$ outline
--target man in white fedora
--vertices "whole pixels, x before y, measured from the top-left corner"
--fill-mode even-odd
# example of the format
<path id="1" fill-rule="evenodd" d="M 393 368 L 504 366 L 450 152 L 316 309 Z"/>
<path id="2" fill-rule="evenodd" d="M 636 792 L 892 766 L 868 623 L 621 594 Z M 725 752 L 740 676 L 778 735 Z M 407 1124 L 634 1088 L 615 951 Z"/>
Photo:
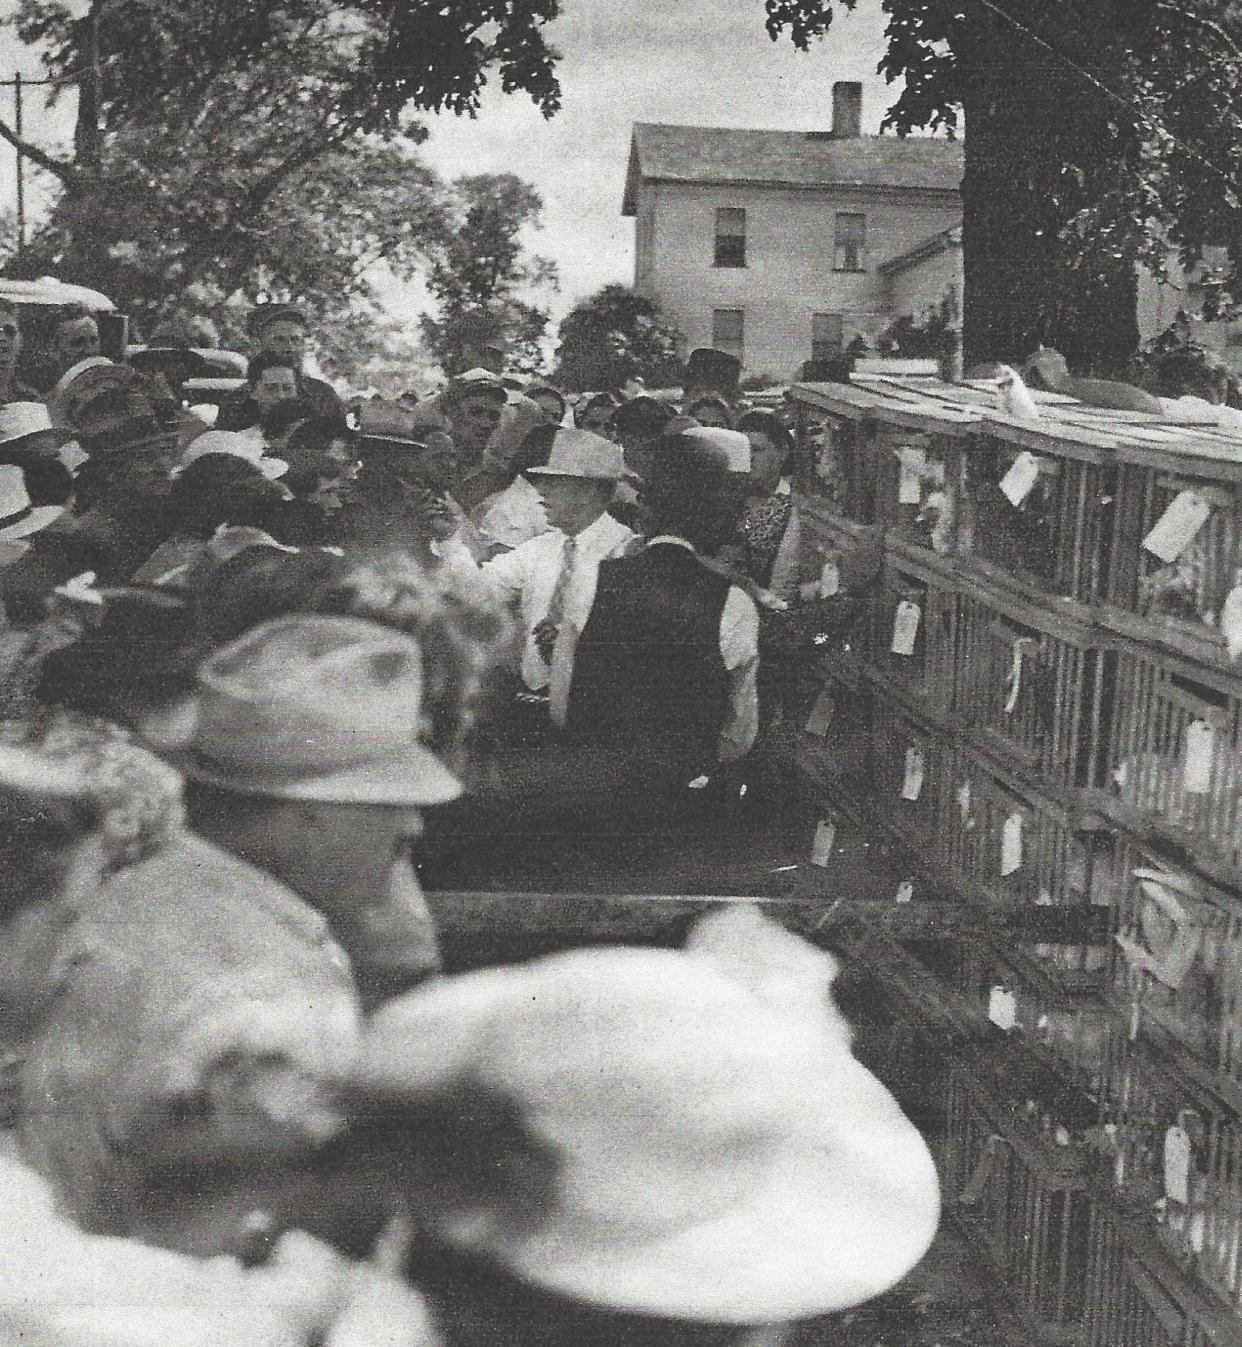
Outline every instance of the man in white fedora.
<path id="1" fill-rule="evenodd" d="M 598 567 L 604 559 L 621 555 L 637 541 L 635 533 L 606 512 L 625 467 L 620 446 L 595 433 L 575 428 L 557 429 L 546 465 L 529 470 L 528 477 L 544 499 L 551 530 L 486 563 L 481 572 L 499 594 L 519 607 L 523 639 L 520 660 L 520 679 L 529 693 L 538 695 L 566 689 L 571 679 L 576 635 L 586 617 Z"/>

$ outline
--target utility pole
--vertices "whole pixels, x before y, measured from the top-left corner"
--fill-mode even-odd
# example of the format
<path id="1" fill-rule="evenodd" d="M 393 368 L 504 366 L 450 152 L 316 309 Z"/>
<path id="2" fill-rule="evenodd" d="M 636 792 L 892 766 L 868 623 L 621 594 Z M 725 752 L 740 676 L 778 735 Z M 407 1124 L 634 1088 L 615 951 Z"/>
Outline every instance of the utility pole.
<path id="1" fill-rule="evenodd" d="M 16 207 L 18 252 L 22 251 L 26 244 L 26 231 L 24 181 L 24 156 L 20 148 L 15 148 L 16 166 Z M 19 140 L 23 140 L 23 86 L 21 72 L 17 71 L 14 78 L 15 115 L 14 120 L 15 131 Z"/>

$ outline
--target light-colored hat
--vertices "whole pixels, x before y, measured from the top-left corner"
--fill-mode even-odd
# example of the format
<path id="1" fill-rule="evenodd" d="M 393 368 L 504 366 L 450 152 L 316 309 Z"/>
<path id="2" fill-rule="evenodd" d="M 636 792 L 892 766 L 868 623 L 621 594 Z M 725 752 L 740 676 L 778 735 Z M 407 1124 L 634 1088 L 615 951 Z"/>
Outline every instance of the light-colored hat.
<path id="1" fill-rule="evenodd" d="M 10 464 L 0 464 L 0 540 L 11 541 L 27 537 L 42 530 L 59 518 L 64 512 L 64 507 L 59 505 L 34 506 L 26 486 L 24 473 L 20 467 Z"/>
<path id="2" fill-rule="evenodd" d="M 430 806 L 458 797 L 461 784 L 419 740 L 423 683 L 422 652 L 413 636 L 354 618 L 299 615 L 264 623 L 208 659 L 200 669 L 198 697 L 158 724 L 143 727 L 152 745 L 165 751 L 187 776 L 240 793 L 327 802 Z"/>
<path id="3" fill-rule="evenodd" d="M 680 433 L 683 437 L 709 447 L 729 473 L 748 474 L 751 470 L 751 448 L 748 436 L 741 432 L 725 428 L 698 426 Z"/>
<path id="4" fill-rule="evenodd" d="M 544 1197 L 517 1199 L 499 1182 L 493 1192 L 466 1191 L 438 1146 L 410 1137 L 410 1195 L 442 1241 L 500 1265 L 523 1280 L 566 1296 L 633 1312 L 722 1324 L 775 1323 L 848 1308 L 888 1289 L 919 1261 L 934 1234 L 939 1208 L 935 1171 L 925 1145 L 880 1083 L 855 1060 L 839 1035 L 813 1032 L 783 1004 L 766 1002 L 704 954 L 616 948 L 579 951 L 444 980 L 387 1004 L 372 1019 L 360 1058 L 359 1081 L 368 1110 L 408 1104 L 414 1121 L 450 1135 L 457 1151 L 469 1154 L 474 1106 L 494 1097 L 514 1112 L 520 1142 L 553 1159 Z"/>
<path id="5" fill-rule="evenodd" d="M 503 381 L 490 371 L 480 367 L 469 370 L 451 380 L 441 396 L 441 403 L 451 404 L 469 397 L 483 395 L 490 396 L 504 402 L 508 402 L 508 391 Z"/>
<path id="6" fill-rule="evenodd" d="M 577 428 L 557 428 L 547 465 L 528 470 L 527 476 L 575 477 L 594 480 L 619 481 L 624 473 L 623 450 L 619 445 L 593 432 Z"/>
<path id="7" fill-rule="evenodd" d="M 7 444 L 33 434 L 53 432 L 52 422 L 47 407 L 43 402 L 18 402 L 0 404 L 0 445 Z"/>
<path id="8" fill-rule="evenodd" d="M 288 463 L 281 459 L 264 455 L 262 444 L 253 438 L 239 432 L 223 431 L 213 429 L 199 434 L 184 449 L 180 461 L 169 475 L 176 478 L 195 461 L 210 454 L 224 454 L 244 459 L 257 469 L 267 480 L 276 480 L 288 471 Z"/>

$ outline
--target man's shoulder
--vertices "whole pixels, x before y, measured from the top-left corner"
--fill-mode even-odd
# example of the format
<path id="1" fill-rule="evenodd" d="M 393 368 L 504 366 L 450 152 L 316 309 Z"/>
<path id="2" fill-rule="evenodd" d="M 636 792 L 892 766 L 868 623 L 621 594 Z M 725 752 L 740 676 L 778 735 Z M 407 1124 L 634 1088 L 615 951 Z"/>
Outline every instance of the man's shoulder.
<path id="1" fill-rule="evenodd" d="M 304 375 L 302 380 L 303 394 L 309 394 L 313 400 L 325 407 L 330 406 L 334 410 L 343 410 L 343 404 L 339 396 L 333 387 L 325 381 L 314 376 Z"/>

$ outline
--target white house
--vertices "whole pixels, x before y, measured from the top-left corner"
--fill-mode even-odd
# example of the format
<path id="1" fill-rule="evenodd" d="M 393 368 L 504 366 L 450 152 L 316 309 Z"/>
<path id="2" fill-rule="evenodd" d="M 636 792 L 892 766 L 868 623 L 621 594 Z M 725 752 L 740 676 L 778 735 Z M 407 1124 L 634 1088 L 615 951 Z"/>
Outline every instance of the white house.
<path id="1" fill-rule="evenodd" d="M 862 85 L 836 83 L 832 131 L 792 132 L 636 123 L 634 128 L 622 213 L 636 219 L 635 290 L 653 300 L 682 333 L 688 349 L 708 345 L 738 354 L 748 372 L 788 379 L 809 359 L 821 357 L 860 333 L 873 338 L 901 313 L 920 318 L 955 284 L 960 297 L 962 143 L 941 138 L 861 135 Z"/>

